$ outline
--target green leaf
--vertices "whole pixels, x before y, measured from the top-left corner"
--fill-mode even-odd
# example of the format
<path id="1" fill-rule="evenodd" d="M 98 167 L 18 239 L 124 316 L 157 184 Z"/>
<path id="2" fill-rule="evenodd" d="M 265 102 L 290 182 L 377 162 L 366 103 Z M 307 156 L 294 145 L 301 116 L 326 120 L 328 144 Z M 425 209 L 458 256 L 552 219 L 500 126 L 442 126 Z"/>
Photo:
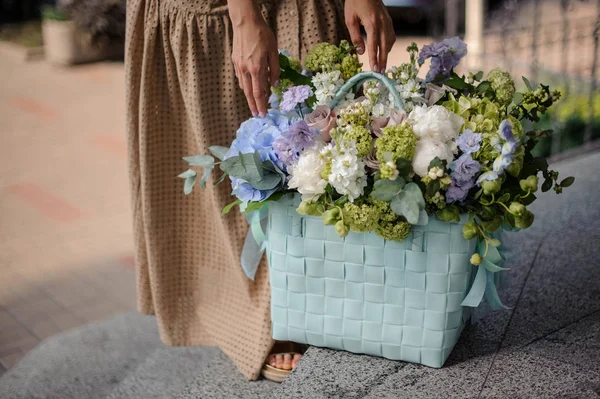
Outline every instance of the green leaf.
<path id="1" fill-rule="evenodd" d="M 255 201 L 251 201 L 247 203 L 247 205 L 245 209 L 245 213 L 247 214 L 253 211 L 256 211 L 261 209 L 270 202 L 279 200 L 285 194 L 282 192 L 276 192 L 268 198 L 260 202 Z"/>
<path id="2" fill-rule="evenodd" d="M 211 174 L 213 169 L 211 168 L 206 168 L 203 173 L 201 178 L 200 183 L 201 187 L 204 188 L 206 187 L 206 182 L 208 178 L 209 178 Z"/>
<path id="3" fill-rule="evenodd" d="M 197 174 L 197 172 L 191 169 L 188 169 L 188 170 L 184 172 L 177 176 L 180 178 L 185 179 L 186 179 L 190 177 L 198 175 Z"/>
<path id="4" fill-rule="evenodd" d="M 345 195 L 341 197 L 334 202 L 334 205 L 338 206 L 342 206 L 349 201 L 348 197 L 349 196 Z"/>
<path id="5" fill-rule="evenodd" d="M 440 190 L 441 186 L 441 182 L 437 179 L 432 181 L 426 186 L 426 195 L 430 198 L 434 197 L 436 193 Z"/>
<path id="6" fill-rule="evenodd" d="M 541 188 L 542 190 L 542 192 L 546 192 L 550 190 L 552 188 L 553 182 L 552 178 L 546 178 Z"/>
<path id="7" fill-rule="evenodd" d="M 221 170 L 231 176 L 242 179 L 250 183 L 259 181 L 263 176 L 263 169 L 261 163 L 260 156 L 257 151 L 253 153 L 241 154 L 241 153 L 237 156 L 232 157 L 225 160 L 221 163 Z"/>
<path id="8" fill-rule="evenodd" d="M 534 202 L 537 198 L 534 194 L 530 193 L 529 195 L 523 198 L 522 197 L 520 201 L 523 205 L 527 206 Z"/>
<path id="9" fill-rule="evenodd" d="M 390 205 L 390 209 L 400 216 L 404 216 L 409 224 L 414 224 L 418 223 L 420 211 L 417 203 L 414 199 L 412 195 L 405 191 L 401 191 L 398 195 L 394 197 Z"/>
<path id="10" fill-rule="evenodd" d="M 501 216 L 495 216 L 492 220 L 486 221 L 482 221 L 481 224 L 485 231 L 492 233 L 496 231 L 501 227 L 503 220 Z"/>
<path id="11" fill-rule="evenodd" d="M 428 170 L 434 167 L 439 167 L 437 168 L 445 169 L 447 163 L 445 160 L 441 160 L 439 157 L 435 157 L 430 163 L 428 169 Z"/>
<path id="12" fill-rule="evenodd" d="M 440 210 L 436 213 L 437 218 L 443 221 L 448 222 L 460 222 L 460 216 L 459 209 L 456 205 L 452 204 Z"/>
<path id="13" fill-rule="evenodd" d="M 506 223 L 513 228 L 515 227 L 515 216 L 508 212 L 506 212 L 504 216 L 505 218 Z"/>
<path id="14" fill-rule="evenodd" d="M 495 247 L 499 247 L 501 244 L 500 240 L 493 238 L 491 238 L 488 240 L 489 244 L 493 245 Z"/>
<path id="15" fill-rule="evenodd" d="M 515 92 L 513 96 L 513 103 L 516 104 L 520 104 L 523 100 L 523 94 L 519 92 Z"/>
<path id="16" fill-rule="evenodd" d="M 479 189 L 481 190 L 478 190 L 474 197 L 475 200 L 476 198 L 476 200 L 480 198 L 483 193 L 483 189 Z"/>
<path id="17" fill-rule="evenodd" d="M 399 176 L 407 178 L 409 175 L 413 170 L 411 161 L 405 158 L 399 158 L 396 160 L 396 164 L 399 174 Z"/>
<path id="18" fill-rule="evenodd" d="M 423 197 L 422 191 L 416 183 L 410 182 L 412 183 L 405 184 L 407 185 L 403 188 L 403 192 L 406 192 L 412 196 L 419 207 L 420 211 L 421 210 L 425 208 L 425 201 Z"/>
<path id="19" fill-rule="evenodd" d="M 215 157 L 222 161 L 229 150 L 229 148 L 221 146 L 210 146 L 208 149 Z"/>
<path id="20" fill-rule="evenodd" d="M 474 76 L 475 80 L 480 81 L 483 77 L 483 73 L 484 75 L 483 71 L 481 71 L 477 72 Z"/>
<path id="21" fill-rule="evenodd" d="M 189 165 L 196 166 L 201 166 L 206 168 L 210 168 L 214 167 L 214 159 L 212 156 L 208 155 L 195 155 L 197 156 L 183 157 L 183 158 Z"/>
<path id="22" fill-rule="evenodd" d="M 187 178 L 186 179 L 184 185 L 184 193 L 187 195 L 189 195 L 192 191 L 194 185 L 195 185 L 197 177 L 197 175 L 194 175 Z"/>
<path id="23" fill-rule="evenodd" d="M 507 202 L 510 198 L 510 193 L 506 193 L 504 194 L 496 200 L 496 202 L 500 202 L 502 203 Z"/>
<path id="24" fill-rule="evenodd" d="M 529 90 L 533 90 L 533 88 L 530 82 L 526 77 L 522 76 L 522 80 L 523 80 L 525 84 L 528 89 Z"/>
<path id="25" fill-rule="evenodd" d="M 222 216 L 228 214 L 234 206 L 239 205 L 243 203 L 244 202 L 238 199 L 224 207 L 221 213 Z"/>
<path id="26" fill-rule="evenodd" d="M 279 61 L 279 64 L 281 69 L 285 69 L 290 68 L 289 58 L 283 54 L 280 53 L 278 57 Z"/>
<path id="27" fill-rule="evenodd" d="M 371 193 L 371 197 L 378 200 L 389 202 L 401 191 L 404 185 L 404 179 L 399 177 L 394 181 L 386 179 L 379 180 L 374 183 L 374 187 Z"/>
<path id="28" fill-rule="evenodd" d="M 568 187 L 572 185 L 574 183 L 575 179 L 574 177 L 567 177 L 561 181 L 559 185 L 563 187 Z"/>
<path id="29" fill-rule="evenodd" d="M 221 177 L 215 181 L 214 180 L 213 185 L 215 185 L 215 186 L 223 182 L 228 175 L 226 173 L 222 173 Z"/>
<path id="30" fill-rule="evenodd" d="M 419 218 L 416 224 L 414 225 L 419 225 L 423 226 L 428 224 L 429 220 L 429 217 L 426 211 L 424 210 L 425 209 L 421 210 L 419 214 Z"/>
<path id="31" fill-rule="evenodd" d="M 491 87 L 491 86 L 490 82 L 486 81 L 482 81 L 477 87 L 477 92 L 479 93 L 483 93 L 490 89 Z"/>

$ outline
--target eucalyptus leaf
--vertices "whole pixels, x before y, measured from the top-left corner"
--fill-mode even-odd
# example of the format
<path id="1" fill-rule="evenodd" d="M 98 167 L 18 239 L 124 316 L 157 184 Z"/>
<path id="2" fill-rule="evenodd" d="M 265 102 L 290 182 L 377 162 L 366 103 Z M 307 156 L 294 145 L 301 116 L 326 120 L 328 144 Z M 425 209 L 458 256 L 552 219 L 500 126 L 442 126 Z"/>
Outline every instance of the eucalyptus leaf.
<path id="1" fill-rule="evenodd" d="M 399 177 L 394 181 L 387 179 L 378 180 L 374 183 L 374 187 L 372 193 L 371 191 L 371 196 L 375 199 L 387 202 L 390 202 L 402 189 L 404 185 L 404 179 Z"/>
<path id="2" fill-rule="evenodd" d="M 233 202 L 229 204 L 224 207 L 221 213 L 221 215 L 225 215 L 229 213 L 234 206 L 239 205 L 243 203 L 241 200 L 238 199 Z"/>
<path id="3" fill-rule="evenodd" d="M 225 157 L 226 154 L 229 150 L 229 148 L 221 146 L 210 146 L 208 149 L 215 157 L 222 161 Z"/>
<path id="4" fill-rule="evenodd" d="M 258 190 L 270 190 L 276 187 L 282 183 L 281 176 L 277 174 L 273 173 L 267 173 L 269 174 L 264 174 L 261 180 L 249 183 L 252 187 Z"/>
<path id="5" fill-rule="evenodd" d="M 425 209 L 421 210 L 419 214 L 419 218 L 416 224 L 414 225 L 419 225 L 423 226 L 428 224 L 429 220 L 429 217 L 426 211 L 424 210 Z"/>
<path id="6" fill-rule="evenodd" d="M 413 196 L 414 199 L 419 207 L 420 211 L 421 210 L 425 208 L 425 201 L 422 194 L 421 190 L 417 184 L 413 182 L 407 184 L 406 185 L 403 189 L 403 192 L 406 192 Z"/>
<path id="7" fill-rule="evenodd" d="M 177 176 L 180 178 L 185 179 L 186 179 L 190 177 L 198 175 L 197 174 L 197 172 L 195 170 L 189 169 L 188 170 L 184 172 Z"/>
<path id="8" fill-rule="evenodd" d="M 189 195 L 192 191 L 194 185 L 195 185 L 197 177 L 197 175 L 193 175 L 185 179 L 184 188 L 184 193 L 187 195 Z"/>
<path id="9" fill-rule="evenodd" d="M 200 183 L 201 187 L 204 188 L 206 187 L 206 182 L 210 176 L 212 172 L 213 169 L 211 168 L 206 168 L 203 173 L 201 178 Z"/>
<path id="10" fill-rule="evenodd" d="M 516 104 L 520 104 L 522 102 L 523 98 L 523 94 L 519 92 L 515 92 L 513 96 L 513 103 Z"/>
<path id="11" fill-rule="evenodd" d="M 256 182 L 262 179 L 263 175 L 263 170 L 258 152 L 241 154 L 237 156 L 232 157 L 225 160 L 221 163 L 221 170 L 233 177 L 242 179 L 250 183 Z"/>
<path id="12" fill-rule="evenodd" d="M 394 197 L 390 205 L 391 209 L 400 216 L 404 216 L 409 223 L 415 225 L 419 220 L 419 216 L 420 212 L 419 207 L 416 201 L 412 195 L 407 192 L 403 191 Z"/>
<path id="13" fill-rule="evenodd" d="M 574 183 L 575 179 L 575 178 L 571 176 L 572 177 L 568 177 L 562 180 L 559 185 L 563 187 L 567 187 L 571 186 Z"/>
<path id="14" fill-rule="evenodd" d="M 213 182 L 213 185 L 217 185 L 223 182 L 228 175 L 226 173 L 222 173 L 222 174 L 219 178 Z"/>
<path id="15" fill-rule="evenodd" d="M 214 166 L 214 159 L 212 156 L 208 155 L 194 155 L 196 156 L 184 157 L 183 156 L 183 160 L 185 160 L 189 165 L 196 166 L 201 166 L 207 168 L 213 168 Z"/>

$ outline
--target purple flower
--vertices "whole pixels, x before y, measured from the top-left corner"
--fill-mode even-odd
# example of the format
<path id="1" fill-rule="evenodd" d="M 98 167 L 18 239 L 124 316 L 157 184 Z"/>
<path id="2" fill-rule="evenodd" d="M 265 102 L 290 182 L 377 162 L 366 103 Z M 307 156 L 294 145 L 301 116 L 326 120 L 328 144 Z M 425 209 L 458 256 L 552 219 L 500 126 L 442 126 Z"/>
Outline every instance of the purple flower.
<path id="1" fill-rule="evenodd" d="M 451 203 L 457 201 L 462 202 L 467 198 L 469 190 L 474 187 L 474 183 L 472 180 L 462 181 L 458 181 L 452 178 L 452 182 L 446 193 L 446 202 Z"/>
<path id="2" fill-rule="evenodd" d="M 480 170 L 480 165 L 478 161 L 472 159 L 472 156 L 469 154 L 464 154 L 450 164 L 450 168 L 452 171 L 450 175 L 454 182 L 455 181 L 462 182 L 471 181 L 474 177 Z"/>
<path id="3" fill-rule="evenodd" d="M 507 142 L 513 144 L 518 143 L 519 139 L 515 138 L 513 131 L 513 128 L 511 124 L 508 120 L 504 120 L 500 125 L 499 130 L 499 134 L 502 139 Z"/>
<path id="4" fill-rule="evenodd" d="M 280 109 L 284 112 L 288 112 L 293 110 L 297 105 L 303 102 L 313 95 L 312 89 L 307 85 L 301 85 L 299 86 L 293 86 L 288 89 L 283 93 L 282 100 L 280 105 Z"/>
<path id="5" fill-rule="evenodd" d="M 319 131 L 308 126 L 307 122 L 301 120 L 291 125 L 286 132 L 275 140 L 273 144 L 273 148 L 279 159 L 288 167 L 298 159 L 300 153 L 314 144 L 316 139 L 319 134 Z"/>
<path id="6" fill-rule="evenodd" d="M 458 37 L 446 39 L 439 43 L 434 43 L 424 46 L 419 54 L 418 63 L 423 64 L 427 59 L 431 58 L 431 66 L 426 78 L 427 82 L 435 80 L 439 76 L 445 76 L 449 74 L 453 68 L 457 66 L 462 58 L 467 54 L 467 45 Z"/>
<path id="7" fill-rule="evenodd" d="M 471 129 L 466 129 L 461 135 L 457 137 L 456 141 L 461 151 L 465 154 L 469 154 L 477 152 L 480 148 L 482 139 L 482 134 L 478 133 L 474 133 Z"/>

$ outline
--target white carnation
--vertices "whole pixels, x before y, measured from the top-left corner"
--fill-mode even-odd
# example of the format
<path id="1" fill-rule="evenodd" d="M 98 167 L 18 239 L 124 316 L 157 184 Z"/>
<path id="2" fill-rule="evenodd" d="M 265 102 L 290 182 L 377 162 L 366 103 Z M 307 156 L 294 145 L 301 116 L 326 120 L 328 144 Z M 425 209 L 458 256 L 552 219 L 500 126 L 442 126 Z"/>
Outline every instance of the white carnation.
<path id="1" fill-rule="evenodd" d="M 315 95 L 317 99 L 315 106 L 320 105 L 328 105 L 334 97 L 345 81 L 341 78 L 341 73 L 338 69 L 331 72 L 320 72 L 315 74 L 312 78 L 312 82 L 315 88 Z"/>
<path id="2" fill-rule="evenodd" d="M 365 166 L 363 161 L 357 157 L 357 151 L 353 142 L 347 142 L 342 144 L 331 152 L 333 156 L 331 163 L 331 172 L 328 179 L 333 188 L 341 195 L 347 195 L 350 202 L 352 202 L 363 194 L 364 187 L 367 185 L 367 179 L 365 171 Z"/>
<path id="3" fill-rule="evenodd" d="M 417 141 L 415 155 L 412 162 L 412 166 L 415 173 L 420 176 L 424 176 L 428 173 L 430 161 L 437 157 L 441 160 L 447 161 L 448 165 L 453 161 L 454 157 L 452 150 L 448 144 L 429 138 L 422 138 Z"/>
<path id="4" fill-rule="evenodd" d="M 288 183 L 288 187 L 292 189 L 297 189 L 302 196 L 302 200 L 313 200 L 325 193 L 325 188 L 327 185 L 327 181 L 321 178 L 321 173 L 326 163 L 320 153 L 326 145 L 322 142 L 318 140 L 315 145 L 309 149 L 301 153 L 297 162 L 288 168 L 288 172 L 291 177 Z"/>
<path id="5" fill-rule="evenodd" d="M 418 106 L 413 109 L 409 116 L 409 122 L 412 124 L 415 135 L 420 138 L 429 138 L 444 143 L 454 140 L 459 133 L 465 121 L 459 116 L 449 111 L 442 106 L 435 105 L 430 107 L 422 106 Z"/>

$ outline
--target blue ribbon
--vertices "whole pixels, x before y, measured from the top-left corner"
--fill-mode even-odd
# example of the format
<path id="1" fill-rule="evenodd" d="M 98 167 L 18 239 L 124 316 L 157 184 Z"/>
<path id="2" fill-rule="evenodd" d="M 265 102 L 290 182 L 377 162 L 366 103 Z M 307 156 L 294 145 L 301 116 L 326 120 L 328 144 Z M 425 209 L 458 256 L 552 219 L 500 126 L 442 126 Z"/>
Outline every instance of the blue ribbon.
<path id="1" fill-rule="evenodd" d="M 484 240 L 480 239 L 477 243 L 476 250 L 483 258 L 482 262 L 479 266 L 471 288 L 469 292 L 461 304 L 462 306 L 475 307 L 479 306 L 485 296 L 487 302 L 493 310 L 502 308 L 509 309 L 502 302 L 498 294 L 497 287 L 499 280 L 499 272 L 509 270 L 500 266 L 507 258 L 500 249 L 490 244 L 486 252 L 486 245 Z"/>
<path id="2" fill-rule="evenodd" d="M 241 265 L 247 277 L 253 280 L 266 248 L 266 235 L 263 228 L 263 222 L 267 220 L 268 216 L 268 205 L 266 204 L 259 210 L 250 212 L 246 216 L 247 221 L 249 222 L 250 226 L 241 254 Z"/>

